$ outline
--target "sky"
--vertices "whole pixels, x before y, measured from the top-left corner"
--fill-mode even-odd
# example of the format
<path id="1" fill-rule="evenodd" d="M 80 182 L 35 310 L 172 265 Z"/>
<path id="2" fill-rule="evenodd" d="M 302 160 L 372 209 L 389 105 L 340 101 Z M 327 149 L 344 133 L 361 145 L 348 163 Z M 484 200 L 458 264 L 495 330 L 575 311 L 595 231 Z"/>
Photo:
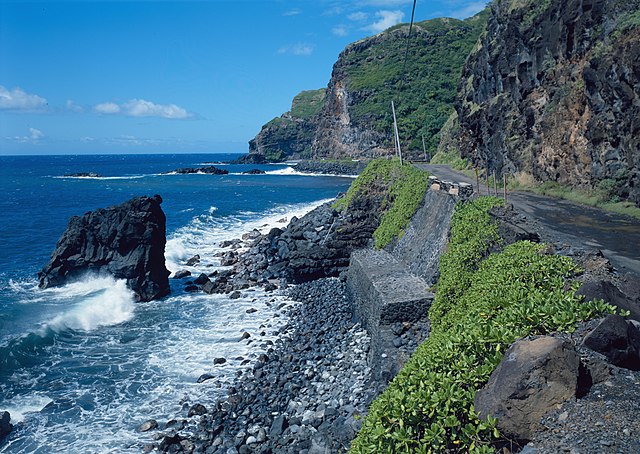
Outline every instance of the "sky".
<path id="1" fill-rule="evenodd" d="M 59 154 L 248 152 L 248 141 L 256 135 L 263 124 L 289 110 L 292 98 L 301 91 L 326 87 L 338 54 L 350 43 L 375 34 L 400 22 L 409 22 L 413 0 L 295 0 L 105 1 L 0 1 L 0 155 L 31 154 Z M 466 18 L 481 10 L 488 2 L 468 0 L 417 0 L 415 21 L 439 17 Z"/>

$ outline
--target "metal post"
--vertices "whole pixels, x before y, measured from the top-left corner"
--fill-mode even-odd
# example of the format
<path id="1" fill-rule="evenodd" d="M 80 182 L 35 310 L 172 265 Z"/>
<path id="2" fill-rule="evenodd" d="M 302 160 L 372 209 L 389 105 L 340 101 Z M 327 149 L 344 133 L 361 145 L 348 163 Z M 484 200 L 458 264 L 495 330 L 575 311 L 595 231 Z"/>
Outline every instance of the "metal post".
<path id="1" fill-rule="evenodd" d="M 391 101 L 394 124 L 395 137 L 398 155 L 400 159 L 400 165 L 402 165 L 403 164 L 402 159 L 402 155 L 398 130 L 397 124 L 396 117 L 395 109 L 393 100 Z"/>

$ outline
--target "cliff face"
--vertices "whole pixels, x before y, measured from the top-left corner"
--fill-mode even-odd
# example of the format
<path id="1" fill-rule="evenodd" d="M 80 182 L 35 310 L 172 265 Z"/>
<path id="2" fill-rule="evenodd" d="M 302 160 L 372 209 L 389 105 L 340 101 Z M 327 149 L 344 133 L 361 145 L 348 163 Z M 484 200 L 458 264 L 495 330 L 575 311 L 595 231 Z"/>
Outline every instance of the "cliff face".
<path id="1" fill-rule="evenodd" d="M 291 110 L 265 124 L 255 138 L 249 142 L 249 154 L 254 155 L 262 155 L 267 161 L 281 161 L 291 157 L 310 157 L 311 146 L 315 129 L 315 119 L 323 104 L 325 96 L 325 89 L 304 91 L 293 98 Z"/>
<path id="2" fill-rule="evenodd" d="M 538 181 L 552 181 L 577 187 L 603 190 L 613 199 L 628 199 L 640 205 L 640 27 L 640 0 L 497 0 L 492 3 L 487 29 L 470 55 L 463 70 L 456 107 L 459 120 L 455 141 L 463 157 L 470 159 L 476 166 L 507 173 L 525 172 Z"/>

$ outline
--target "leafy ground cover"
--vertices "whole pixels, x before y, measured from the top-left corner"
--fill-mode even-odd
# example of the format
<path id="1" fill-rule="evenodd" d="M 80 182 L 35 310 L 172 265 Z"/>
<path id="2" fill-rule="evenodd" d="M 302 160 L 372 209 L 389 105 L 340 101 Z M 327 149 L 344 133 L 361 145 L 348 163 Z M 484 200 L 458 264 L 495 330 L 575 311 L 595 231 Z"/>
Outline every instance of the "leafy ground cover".
<path id="1" fill-rule="evenodd" d="M 382 395 L 372 403 L 361 430 L 351 447 L 351 453 L 494 452 L 493 443 L 501 438 L 494 419 L 480 420 L 473 406 L 475 394 L 488 380 L 509 345 L 519 338 L 529 335 L 573 330 L 577 322 L 614 312 L 614 308 L 602 301 L 585 302 L 576 293 L 576 285 L 565 291 L 566 281 L 580 271 L 570 258 L 546 254 L 544 245 L 523 241 L 505 247 L 501 252 L 488 253 L 500 244 L 497 227 L 488 214 L 489 209 L 502 203 L 498 198 L 485 197 L 458 206 L 452 220 L 450 244 L 440 263 L 441 276 L 434 303 L 429 314 L 432 325 L 431 335 L 417 350 Z"/>

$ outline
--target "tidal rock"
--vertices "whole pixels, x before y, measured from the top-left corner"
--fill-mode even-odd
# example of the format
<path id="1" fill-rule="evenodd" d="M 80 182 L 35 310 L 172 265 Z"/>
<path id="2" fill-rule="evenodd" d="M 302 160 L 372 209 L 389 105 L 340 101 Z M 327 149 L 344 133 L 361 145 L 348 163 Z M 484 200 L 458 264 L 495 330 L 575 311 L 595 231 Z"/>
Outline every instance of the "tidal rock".
<path id="1" fill-rule="evenodd" d="M 239 299 L 241 296 L 241 292 L 236 290 L 229 295 L 229 299 Z"/>
<path id="2" fill-rule="evenodd" d="M 498 429 L 509 438 L 522 441 L 531 439 L 537 430 L 541 429 L 540 418 L 558 405 L 571 398 L 575 397 L 579 370 L 579 357 L 570 341 L 546 336 L 528 340 L 521 340 L 514 343 L 506 352 L 502 361 L 492 374 L 486 386 L 477 393 L 474 404 L 477 411 L 483 419 L 489 415 L 498 418 Z"/>
<path id="3" fill-rule="evenodd" d="M 204 405 L 197 403 L 192 406 L 189 410 L 188 415 L 190 417 L 196 415 L 202 415 L 206 413 L 207 411 L 206 407 Z"/>
<path id="4" fill-rule="evenodd" d="M 186 277 L 191 276 L 191 272 L 188 270 L 180 270 L 176 272 L 173 277 L 175 279 L 182 279 Z"/>
<path id="5" fill-rule="evenodd" d="M 158 426 L 157 420 L 151 419 L 143 423 L 137 428 L 138 432 L 146 432 L 150 430 L 156 429 Z"/>
<path id="6" fill-rule="evenodd" d="M 200 173 L 204 174 L 225 175 L 229 173 L 228 170 L 218 168 L 214 166 L 204 166 L 206 167 L 194 168 L 178 168 L 171 172 L 166 172 L 166 173 L 189 174 L 196 174 Z"/>
<path id="7" fill-rule="evenodd" d="M 226 363 L 226 359 L 221 357 L 222 358 L 214 358 L 214 362 L 213 360 L 214 365 L 217 365 Z"/>
<path id="8" fill-rule="evenodd" d="M 616 366 L 634 370 L 640 370 L 640 331 L 633 323 L 629 322 L 619 315 L 607 315 L 594 330 L 585 337 L 583 345 L 593 350 L 606 356 L 609 361 Z"/>
<path id="9" fill-rule="evenodd" d="M 198 286 L 191 284 L 192 285 L 188 285 L 184 288 L 185 292 L 196 292 L 200 290 Z"/>
<path id="10" fill-rule="evenodd" d="M 117 279 L 126 279 L 128 287 L 134 291 L 138 300 L 147 301 L 167 295 L 170 291 L 168 277 L 170 273 L 166 268 L 164 255 L 166 240 L 166 217 L 160 206 L 162 199 L 158 194 L 153 197 L 137 197 L 120 205 L 87 213 L 81 217 L 77 216 L 72 217 L 66 230 L 58 242 L 50 260 L 38 274 L 41 288 L 60 286 L 80 277 L 87 272 L 110 274 Z"/>
<path id="11" fill-rule="evenodd" d="M 13 430 L 13 426 L 10 422 L 10 413 L 6 411 L 2 411 L 4 412 L 0 412 L 0 442 Z"/>
<path id="12" fill-rule="evenodd" d="M 75 172 L 77 173 L 65 174 L 64 177 L 85 178 L 97 178 L 101 177 L 101 175 L 97 173 L 93 172 Z"/>
<path id="13" fill-rule="evenodd" d="M 203 285 L 211 280 L 209 278 L 206 274 L 202 273 L 194 280 L 194 284 L 199 285 Z"/>
<path id="14" fill-rule="evenodd" d="M 266 172 L 262 170 L 258 169 L 251 169 L 247 171 L 242 172 L 244 173 L 242 174 L 256 175 L 261 174 L 265 174 Z"/>
<path id="15" fill-rule="evenodd" d="M 200 261 L 200 255 L 197 254 L 187 260 L 186 265 L 189 266 L 193 266 L 199 263 Z"/>

